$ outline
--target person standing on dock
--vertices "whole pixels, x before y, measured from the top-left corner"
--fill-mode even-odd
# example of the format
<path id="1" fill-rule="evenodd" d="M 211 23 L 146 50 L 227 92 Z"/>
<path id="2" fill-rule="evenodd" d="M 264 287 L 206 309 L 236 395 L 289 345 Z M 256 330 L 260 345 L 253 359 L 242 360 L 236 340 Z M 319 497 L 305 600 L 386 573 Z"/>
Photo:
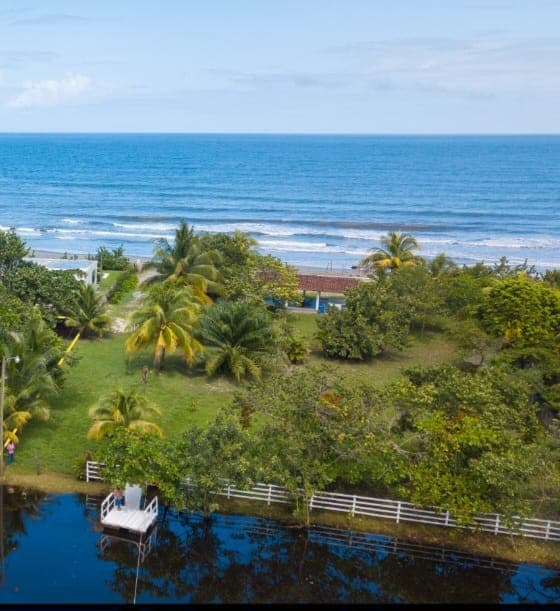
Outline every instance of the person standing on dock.
<path id="1" fill-rule="evenodd" d="M 123 502 L 124 499 L 122 490 L 117 486 L 114 490 L 113 493 L 115 501 L 115 505 L 120 512 Z"/>

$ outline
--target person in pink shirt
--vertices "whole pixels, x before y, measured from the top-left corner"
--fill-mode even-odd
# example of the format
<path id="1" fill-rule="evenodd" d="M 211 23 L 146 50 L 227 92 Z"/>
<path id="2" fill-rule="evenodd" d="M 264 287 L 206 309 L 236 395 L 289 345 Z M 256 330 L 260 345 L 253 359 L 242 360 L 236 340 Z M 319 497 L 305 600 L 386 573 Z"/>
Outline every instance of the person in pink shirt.
<path id="1" fill-rule="evenodd" d="M 8 458 L 8 463 L 13 463 L 14 459 L 15 450 L 15 446 L 14 441 L 10 440 L 7 446 Z"/>

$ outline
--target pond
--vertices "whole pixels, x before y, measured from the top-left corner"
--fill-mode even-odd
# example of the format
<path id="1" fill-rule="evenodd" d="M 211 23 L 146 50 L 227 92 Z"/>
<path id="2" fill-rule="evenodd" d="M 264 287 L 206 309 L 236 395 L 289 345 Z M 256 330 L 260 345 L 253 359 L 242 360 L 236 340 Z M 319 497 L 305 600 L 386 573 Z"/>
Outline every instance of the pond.
<path id="1" fill-rule="evenodd" d="M 216 603 L 513 603 L 539 604 L 560 602 L 560 572 L 529 564 L 517 565 L 470 556 L 449 550 L 406 543 L 384 535 L 364 534 L 324 527 L 289 528 L 274 520 L 237 515 L 215 514 L 209 522 L 198 515 L 161 510 L 143 559 L 134 543 L 103 535 L 97 522 L 100 499 L 73 494 L 52 496 L 37 492 L 0 487 L 2 531 L 0 603 L 91 603 L 95 604 Z"/>

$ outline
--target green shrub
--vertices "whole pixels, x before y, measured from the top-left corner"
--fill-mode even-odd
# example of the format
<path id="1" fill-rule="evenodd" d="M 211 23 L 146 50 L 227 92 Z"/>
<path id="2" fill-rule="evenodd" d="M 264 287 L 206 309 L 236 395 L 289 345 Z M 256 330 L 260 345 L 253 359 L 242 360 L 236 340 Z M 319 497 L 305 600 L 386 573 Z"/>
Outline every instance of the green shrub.
<path id="1" fill-rule="evenodd" d="M 127 270 L 120 275 L 113 286 L 107 293 L 107 299 L 109 303 L 116 304 L 122 301 L 124 295 L 133 291 L 138 287 L 138 275 L 132 270 Z"/>
<path id="2" fill-rule="evenodd" d="M 293 335 L 287 339 L 286 354 L 291 364 L 296 364 L 303 363 L 310 351 L 309 346 L 307 341 L 298 335 Z"/>
<path id="3" fill-rule="evenodd" d="M 96 257 L 98 261 L 100 270 L 107 270 L 124 271 L 131 268 L 131 264 L 128 258 L 124 254 L 124 250 L 122 245 L 111 251 L 104 247 L 99 247 L 97 251 Z"/>

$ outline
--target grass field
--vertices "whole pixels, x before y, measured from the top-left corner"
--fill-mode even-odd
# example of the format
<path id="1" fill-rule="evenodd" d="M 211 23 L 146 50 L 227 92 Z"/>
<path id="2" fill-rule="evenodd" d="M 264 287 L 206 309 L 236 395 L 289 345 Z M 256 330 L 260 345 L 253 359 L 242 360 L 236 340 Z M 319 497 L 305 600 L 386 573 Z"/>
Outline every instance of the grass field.
<path id="1" fill-rule="evenodd" d="M 457 347 L 447 334 L 440 332 L 427 331 L 423 334 L 417 333 L 410 334 L 408 347 L 401 352 L 388 352 L 369 362 L 327 360 L 321 355 L 319 342 L 315 339 L 317 314 L 293 314 L 290 318 L 295 329 L 310 342 L 311 352 L 307 360 L 308 364 L 318 364 L 322 362 L 328 362 L 335 363 L 341 377 L 345 379 L 350 384 L 362 381 L 379 384 L 384 384 L 393 380 L 405 369 L 417 365 L 431 366 L 454 361 L 458 356 Z"/>
<path id="2" fill-rule="evenodd" d="M 85 438 L 92 421 L 87 417 L 87 409 L 102 396 L 117 388 L 142 390 L 140 370 L 143 364 L 151 364 L 150 353 L 139 353 L 129 366 L 124 349 L 125 336 L 120 334 L 98 340 L 80 340 L 73 353 L 79 360 L 69 371 L 63 388 L 51 403 L 51 419 L 46 422 L 31 422 L 26 428 L 18 445 L 16 461 L 11 469 L 34 470 L 35 453 L 38 455 L 42 469 L 72 473 L 76 459 L 83 457 L 87 448 L 95 454 L 95 443 Z M 166 370 L 160 373 L 150 372 L 146 388 L 147 397 L 157 403 L 163 411 L 159 422 L 168 436 L 178 435 L 190 425 L 206 423 L 214 415 L 219 406 L 230 400 L 235 387 L 233 383 L 223 379 L 208 380 L 202 373 L 189 373 L 179 359 L 171 357 L 166 364 Z"/>
<path id="3" fill-rule="evenodd" d="M 73 352 L 78 361 L 68 371 L 64 386 L 58 395 L 52 400 L 51 417 L 47 422 L 32 422 L 26 426 L 17 449 L 16 462 L 8 468 L 15 472 L 34 473 L 36 456 L 42 471 L 54 471 L 70 475 L 74 473 L 76 463 L 89 449 L 95 457 L 96 443 L 85 438 L 92 421 L 87 414 L 87 409 L 101 397 L 117 388 L 143 390 L 140 372 L 143 364 L 152 365 L 150 352 L 139 353 L 129 364 L 124 349 L 125 334 L 113 334 L 102 339 L 80 340 Z M 150 371 L 145 394 L 161 408 L 162 414 L 159 423 L 168 438 L 176 437 L 193 424 L 202 425 L 211 420 L 219 408 L 230 402 L 237 387 L 233 382 L 223 377 L 207 378 L 202 371 L 189 371 L 181 358 L 175 356 L 167 359 L 165 369 L 160 373 Z M 449 361 L 456 356 L 454 347 L 444 334 L 431 334 L 412 338 L 409 347 L 400 354 L 387 355 L 368 363 L 342 363 L 334 361 L 341 377 L 349 384 L 366 381 L 382 384 L 395 379 L 403 368 L 418 364 L 435 364 Z M 301 334 L 313 342 L 316 314 L 293 314 L 292 321 Z M 315 344 L 314 349 L 307 360 L 307 365 L 324 362 Z"/>

